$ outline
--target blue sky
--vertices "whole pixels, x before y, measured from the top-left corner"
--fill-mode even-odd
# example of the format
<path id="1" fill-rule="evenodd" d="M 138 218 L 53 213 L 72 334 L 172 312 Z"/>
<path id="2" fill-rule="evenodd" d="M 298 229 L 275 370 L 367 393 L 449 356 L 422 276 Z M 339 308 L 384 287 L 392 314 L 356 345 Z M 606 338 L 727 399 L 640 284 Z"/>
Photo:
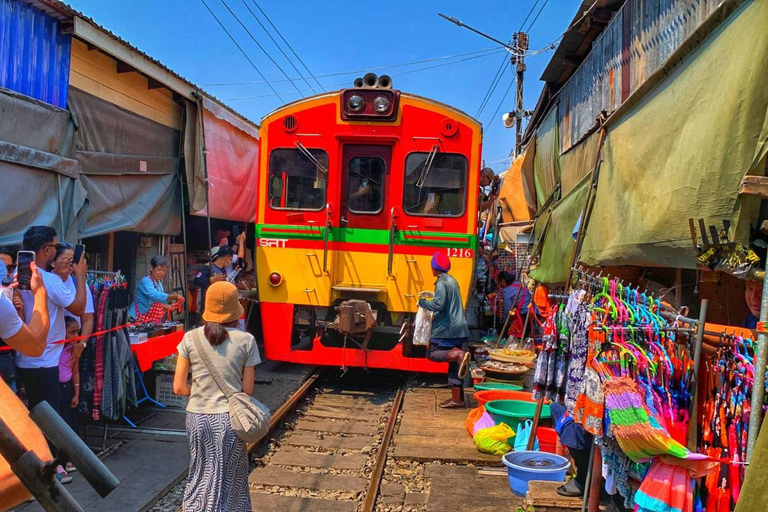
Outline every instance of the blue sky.
<path id="1" fill-rule="evenodd" d="M 259 4 L 315 75 L 326 75 L 387 66 L 375 72 L 390 75 L 397 89 L 436 99 L 475 116 L 504 57 L 504 52 L 493 51 L 494 43 L 438 17 L 437 13 L 442 12 L 503 40 L 508 40 L 520 27 L 537 0 L 476 1 L 458 0 L 391 0 L 386 2 L 327 0 L 320 2 L 293 0 L 260 0 Z M 218 86 L 209 84 L 261 81 L 260 77 L 205 8 L 201 0 L 68 0 L 71 5 L 115 33 L 256 122 L 282 103 L 264 83 Z M 492 97 L 478 118 L 484 125 L 484 159 L 498 172 L 503 171 L 514 142 L 514 130 L 502 127 L 501 114 L 514 108 L 514 85 L 505 100 L 503 95 L 512 82 L 513 73 L 508 66 Z M 298 93 L 286 79 L 261 51 L 219 0 L 204 0 L 286 102 L 312 93 L 304 82 L 297 82 Z M 576 0 L 539 0 L 526 28 L 544 5 L 543 10 L 529 32 L 531 51 L 541 48 L 561 36 L 581 3 Z M 251 0 L 224 0 L 291 79 L 299 76 L 285 60 L 248 11 L 246 5 L 260 15 Z M 540 75 L 552 55 L 550 51 L 528 58 L 524 95 L 525 108 L 533 110 L 541 90 Z M 317 79 L 329 90 L 349 86 L 359 73 Z M 400 67 L 393 65 L 479 51 L 488 51 L 465 56 Z"/>

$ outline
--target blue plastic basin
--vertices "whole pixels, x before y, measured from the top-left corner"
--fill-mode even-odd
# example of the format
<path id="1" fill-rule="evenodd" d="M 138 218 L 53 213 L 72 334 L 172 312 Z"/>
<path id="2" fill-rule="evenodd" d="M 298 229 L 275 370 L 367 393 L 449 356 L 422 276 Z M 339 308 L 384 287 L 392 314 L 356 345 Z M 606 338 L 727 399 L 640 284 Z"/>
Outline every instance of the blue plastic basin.
<path id="1" fill-rule="evenodd" d="M 528 491 L 528 484 L 530 480 L 564 482 L 570 463 L 565 457 L 555 454 L 537 451 L 519 451 L 505 454 L 502 458 L 503 463 L 508 469 L 508 480 L 511 491 L 516 495 L 525 496 Z"/>

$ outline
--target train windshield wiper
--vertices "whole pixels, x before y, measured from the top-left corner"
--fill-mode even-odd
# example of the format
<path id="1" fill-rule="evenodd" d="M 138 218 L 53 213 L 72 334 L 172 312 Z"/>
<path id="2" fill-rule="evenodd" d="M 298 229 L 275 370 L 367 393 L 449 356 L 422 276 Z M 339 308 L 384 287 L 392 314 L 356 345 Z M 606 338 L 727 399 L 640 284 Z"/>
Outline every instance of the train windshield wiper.
<path id="1" fill-rule="evenodd" d="M 312 154 L 309 149 L 304 146 L 300 141 L 296 141 L 295 144 L 297 148 L 303 156 L 309 160 L 316 168 L 319 173 L 322 174 L 322 177 L 326 177 L 328 173 L 328 169 L 316 158 Z"/>
<path id="2" fill-rule="evenodd" d="M 430 171 L 435 158 L 439 148 L 437 145 L 434 145 L 432 149 L 428 155 L 425 162 L 425 166 L 419 179 L 415 185 L 419 188 L 423 188 L 427 177 Z"/>

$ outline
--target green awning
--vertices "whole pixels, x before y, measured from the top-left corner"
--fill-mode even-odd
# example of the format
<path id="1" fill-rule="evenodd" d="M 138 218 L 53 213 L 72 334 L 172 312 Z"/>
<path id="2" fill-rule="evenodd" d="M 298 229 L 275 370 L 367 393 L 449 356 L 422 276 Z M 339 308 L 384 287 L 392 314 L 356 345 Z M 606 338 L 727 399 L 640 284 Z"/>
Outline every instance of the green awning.
<path id="1" fill-rule="evenodd" d="M 706 224 L 722 227 L 724 219 L 731 221 L 731 239 L 746 243 L 749 233 L 749 222 L 756 222 L 759 199 L 739 196 L 740 183 L 746 174 L 765 174 L 765 168 L 758 165 L 768 149 L 768 0 L 752 0 L 744 4 L 717 28 L 703 43 L 609 130 L 605 143 L 594 210 L 587 229 L 579 261 L 592 265 L 626 265 L 694 268 L 696 261 L 689 228 L 689 218 L 704 219 Z"/>
<path id="2" fill-rule="evenodd" d="M 559 148 L 559 140 L 557 124 L 557 107 L 554 107 L 538 128 L 536 134 L 536 150 L 534 160 L 534 176 L 537 200 L 539 206 L 543 205 L 560 181 Z"/>
<path id="3" fill-rule="evenodd" d="M 546 284 L 557 284 L 566 282 L 570 274 L 570 264 L 575 243 L 574 231 L 585 204 L 587 192 L 589 188 L 590 176 L 587 175 L 566 195 L 551 208 L 548 220 L 542 216 L 539 220 L 543 221 L 541 230 L 537 221 L 536 236 L 543 236 L 540 255 L 537 266 L 531 268 L 529 274 L 531 278 L 538 282 Z M 545 224 L 547 229 L 542 233 Z"/>

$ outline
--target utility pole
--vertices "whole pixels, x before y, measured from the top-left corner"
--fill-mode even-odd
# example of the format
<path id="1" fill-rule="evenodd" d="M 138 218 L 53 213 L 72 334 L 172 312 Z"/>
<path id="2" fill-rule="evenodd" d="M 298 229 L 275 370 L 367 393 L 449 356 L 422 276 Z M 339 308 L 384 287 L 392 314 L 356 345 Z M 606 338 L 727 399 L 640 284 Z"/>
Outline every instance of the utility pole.
<path id="1" fill-rule="evenodd" d="M 511 61 L 517 67 L 516 72 L 517 97 L 516 110 L 516 133 L 515 156 L 519 156 L 522 149 L 522 120 L 525 115 L 523 101 L 523 89 L 524 73 L 526 69 L 524 61 L 524 54 L 529 48 L 529 38 L 527 33 L 521 32 L 513 34 L 513 46 L 515 49 Z"/>

